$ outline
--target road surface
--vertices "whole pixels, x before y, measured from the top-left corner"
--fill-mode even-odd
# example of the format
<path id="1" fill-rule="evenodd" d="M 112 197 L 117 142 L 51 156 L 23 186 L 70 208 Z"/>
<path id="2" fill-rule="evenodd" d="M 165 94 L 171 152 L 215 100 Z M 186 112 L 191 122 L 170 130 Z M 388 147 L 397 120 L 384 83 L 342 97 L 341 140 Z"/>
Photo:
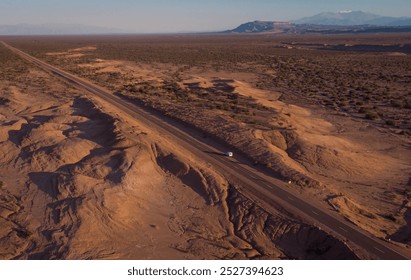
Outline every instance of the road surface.
<path id="1" fill-rule="evenodd" d="M 410 258 L 405 250 L 388 242 L 376 238 L 365 232 L 319 204 L 300 195 L 283 182 L 263 174 L 251 166 L 228 157 L 220 156 L 224 153 L 217 148 L 206 143 L 199 138 L 191 135 L 180 125 L 173 121 L 130 103 L 114 95 L 107 90 L 94 84 L 33 57 L 3 42 L 3 45 L 26 60 L 74 85 L 91 93 L 152 128 L 200 158 L 212 165 L 217 170 L 222 171 L 233 184 L 240 186 L 239 191 L 259 204 L 266 210 L 272 205 L 280 206 L 290 212 L 302 216 L 318 226 L 332 231 L 350 243 L 351 242 L 369 254 L 378 259 L 386 259 L 393 260 Z"/>

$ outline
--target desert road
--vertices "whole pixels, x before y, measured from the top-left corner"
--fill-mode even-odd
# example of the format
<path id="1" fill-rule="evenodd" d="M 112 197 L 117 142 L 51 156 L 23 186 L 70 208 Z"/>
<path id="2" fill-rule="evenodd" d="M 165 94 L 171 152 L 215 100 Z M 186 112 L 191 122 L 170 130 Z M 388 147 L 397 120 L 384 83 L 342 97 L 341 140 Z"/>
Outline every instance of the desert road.
<path id="1" fill-rule="evenodd" d="M 257 203 L 264 204 L 261 206 L 269 212 L 270 205 L 277 205 L 298 216 L 303 217 L 311 223 L 325 228 L 344 239 L 362 249 L 374 258 L 390 260 L 411 259 L 404 251 L 400 253 L 403 249 L 395 245 L 372 236 L 344 219 L 337 214 L 301 196 L 286 183 L 261 173 L 250 165 L 240 162 L 234 158 L 220 156 L 223 152 L 202 139 L 189 134 L 184 126 L 150 111 L 128 102 L 114 95 L 109 91 L 86 80 L 64 71 L 31 56 L 24 52 L 2 42 L 6 47 L 26 60 L 51 73 L 58 76 L 67 82 L 96 96 L 153 129 L 163 136 L 211 165 L 227 177 L 232 184 L 238 186 L 239 191 Z"/>

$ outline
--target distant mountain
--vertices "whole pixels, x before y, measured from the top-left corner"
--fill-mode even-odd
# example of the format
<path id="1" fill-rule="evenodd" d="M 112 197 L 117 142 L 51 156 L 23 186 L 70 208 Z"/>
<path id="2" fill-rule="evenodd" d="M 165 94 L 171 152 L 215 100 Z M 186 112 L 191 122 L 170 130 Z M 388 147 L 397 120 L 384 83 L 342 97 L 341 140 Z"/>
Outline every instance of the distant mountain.
<path id="1" fill-rule="evenodd" d="M 15 25 L 0 25 L 0 35 L 74 35 L 97 34 L 105 34 L 122 33 L 126 32 L 119 29 L 99 27 L 93 26 L 70 24 L 44 24 L 40 25 L 22 24 Z"/>
<path id="2" fill-rule="evenodd" d="M 263 26 L 259 21 L 255 22 L 251 22 L 243 24 L 234 29 L 225 31 L 218 33 L 230 33 L 247 34 L 254 33 L 261 34 L 259 33 L 268 34 L 304 34 L 308 33 L 327 34 L 341 34 L 364 33 L 379 33 L 384 32 L 386 33 L 411 32 L 411 25 L 401 26 L 386 26 L 364 25 L 331 25 L 309 24 L 298 24 L 290 23 L 279 25 L 276 24 L 279 22 L 264 22 Z"/>
<path id="3" fill-rule="evenodd" d="M 294 21 L 294 23 L 299 24 L 313 24 L 318 25 L 341 26 L 368 25 L 381 26 L 406 26 L 411 25 L 411 18 L 407 17 L 389 17 L 377 15 L 360 11 L 355 11 L 348 10 L 335 13 L 331 12 L 326 12 L 315 15 L 311 17 L 307 17 Z"/>
<path id="4" fill-rule="evenodd" d="M 255 21 L 242 24 L 235 29 L 224 31 L 224 33 L 279 33 L 290 34 L 319 33 L 328 34 L 351 33 L 364 33 L 387 32 L 411 32 L 411 18 L 405 17 L 386 17 L 360 11 L 345 10 L 336 13 L 326 12 L 313 16 L 290 22 L 266 21 Z"/>
<path id="5" fill-rule="evenodd" d="M 288 22 L 265 21 L 264 21 L 253 21 L 255 22 L 250 22 L 242 24 L 236 28 L 232 30 L 226 31 L 228 32 L 239 33 L 248 33 L 269 32 L 285 32 L 293 28 L 293 24 Z"/>

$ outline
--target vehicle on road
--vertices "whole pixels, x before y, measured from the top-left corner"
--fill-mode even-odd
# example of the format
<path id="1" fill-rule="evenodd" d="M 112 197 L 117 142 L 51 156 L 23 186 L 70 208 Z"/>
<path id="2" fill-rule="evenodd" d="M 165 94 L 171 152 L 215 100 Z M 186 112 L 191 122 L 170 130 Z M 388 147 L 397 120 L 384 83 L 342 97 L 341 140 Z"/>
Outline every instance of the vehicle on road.
<path id="1" fill-rule="evenodd" d="M 228 151 L 223 154 L 228 157 L 233 157 L 233 152 Z"/>

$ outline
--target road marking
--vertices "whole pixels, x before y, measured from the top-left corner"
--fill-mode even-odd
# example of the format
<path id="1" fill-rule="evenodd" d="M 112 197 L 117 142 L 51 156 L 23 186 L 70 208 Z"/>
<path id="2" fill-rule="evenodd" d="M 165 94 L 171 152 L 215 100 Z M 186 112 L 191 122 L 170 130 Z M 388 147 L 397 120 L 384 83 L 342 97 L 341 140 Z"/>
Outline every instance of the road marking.
<path id="1" fill-rule="evenodd" d="M 318 216 L 320 215 L 316 212 L 312 210 L 312 214 L 313 213 Z"/>
<path id="2" fill-rule="evenodd" d="M 345 229 L 341 227 L 339 227 L 340 229 L 347 233 L 349 232 Z"/>
<path id="3" fill-rule="evenodd" d="M 374 247 L 375 249 L 384 254 L 385 254 L 385 252 L 381 250 L 376 247 Z"/>

